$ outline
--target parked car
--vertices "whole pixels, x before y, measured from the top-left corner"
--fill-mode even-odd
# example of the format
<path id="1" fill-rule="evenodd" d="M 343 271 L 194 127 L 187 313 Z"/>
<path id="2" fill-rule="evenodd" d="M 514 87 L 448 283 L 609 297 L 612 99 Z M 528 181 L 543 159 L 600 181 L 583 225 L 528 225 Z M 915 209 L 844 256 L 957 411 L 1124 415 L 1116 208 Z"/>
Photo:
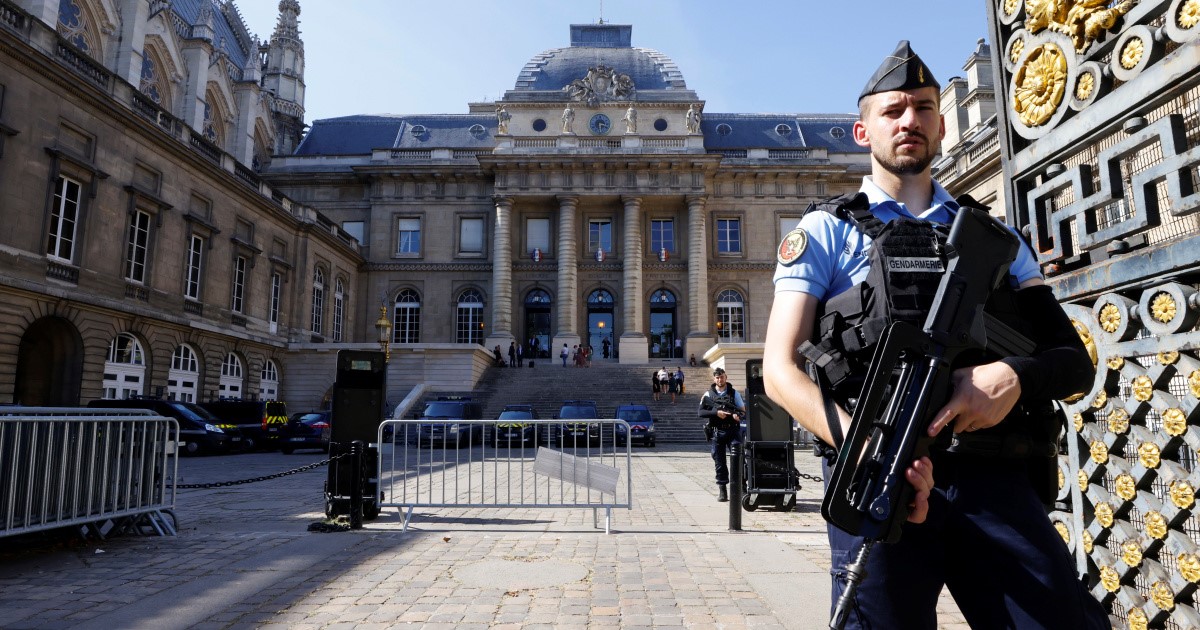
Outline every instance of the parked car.
<path id="1" fill-rule="evenodd" d="M 631 445 L 640 443 L 653 448 L 656 444 L 656 434 L 653 418 L 647 406 L 638 404 L 627 404 L 617 406 L 615 413 L 616 418 L 624 421 L 629 424 L 627 436 L 625 426 L 619 423 L 616 426 L 616 446 L 625 446 L 627 439 Z"/>
<path id="2" fill-rule="evenodd" d="M 546 439 L 547 444 L 555 444 L 562 447 L 578 447 L 584 445 L 591 447 L 598 447 L 601 443 L 600 426 L 599 422 L 567 422 L 549 425 L 550 429 Z M 563 403 L 555 417 L 556 419 L 569 420 L 583 419 L 590 420 L 599 420 L 599 415 L 594 401 L 576 400 L 568 400 Z"/>
<path id="3" fill-rule="evenodd" d="M 521 404 L 506 405 L 501 412 L 497 420 L 494 438 L 490 443 L 498 448 L 518 446 L 523 447 L 527 445 L 533 447 L 538 444 L 537 425 L 521 421 L 528 420 L 535 420 L 539 417 L 532 405 Z"/>
<path id="4" fill-rule="evenodd" d="M 316 411 L 304 413 L 296 413 L 291 416 L 288 422 L 282 429 L 280 439 L 280 449 L 285 454 L 290 454 L 297 450 L 304 449 L 317 449 L 328 452 L 330 441 L 332 411 Z"/>
<path id="5" fill-rule="evenodd" d="M 434 420 L 436 422 L 421 422 L 418 427 L 417 439 L 420 443 L 439 444 L 460 448 L 464 445 L 483 444 L 483 423 L 458 423 L 453 420 L 482 420 L 482 405 L 466 397 L 443 396 L 426 404 L 420 416 L 421 421 Z"/>
<path id="6" fill-rule="evenodd" d="M 162 416 L 175 419 L 179 425 L 179 449 L 182 454 L 193 455 L 203 453 L 225 453 L 242 445 L 243 437 L 237 427 L 229 426 L 218 426 L 220 421 L 195 404 L 154 398 L 134 398 L 130 399 L 103 399 L 90 401 L 87 406 L 93 408 L 148 409 Z"/>
<path id="7" fill-rule="evenodd" d="M 237 426 L 241 430 L 247 450 L 278 448 L 280 441 L 280 430 L 289 422 L 285 402 L 279 401 L 247 400 L 227 398 L 199 404 L 223 422 Z"/>

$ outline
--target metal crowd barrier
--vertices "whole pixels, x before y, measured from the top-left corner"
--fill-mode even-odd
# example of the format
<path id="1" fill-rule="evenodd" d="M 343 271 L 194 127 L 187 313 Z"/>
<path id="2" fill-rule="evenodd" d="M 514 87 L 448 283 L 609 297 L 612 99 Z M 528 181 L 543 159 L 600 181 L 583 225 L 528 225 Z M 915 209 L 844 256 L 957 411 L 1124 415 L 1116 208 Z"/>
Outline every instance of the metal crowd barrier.
<path id="1" fill-rule="evenodd" d="M 380 427 L 378 437 L 380 445 L 378 480 L 384 499 L 379 506 L 405 510 L 404 529 L 409 526 L 414 508 L 472 507 L 477 508 L 593 508 L 593 525 L 598 527 L 598 510 L 604 509 L 604 530 L 610 533 L 612 508 L 632 509 L 631 455 L 628 423 L 615 419 L 577 421 L 531 420 L 516 423 L 487 420 L 386 420 Z"/>
<path id="2" fill-rule="evenodd" d="M 173 514 L 179 428 L 176 420 L 155 415 L 150 410 L 24 407 L 0 407 L 0 537 L 70 526 L 87 526 L 103 536 L 105 524 L 117 522 L 162 535 L 175 535 Z M 172 515 L 172 519 L 165 518 L 164 511 Z"/>

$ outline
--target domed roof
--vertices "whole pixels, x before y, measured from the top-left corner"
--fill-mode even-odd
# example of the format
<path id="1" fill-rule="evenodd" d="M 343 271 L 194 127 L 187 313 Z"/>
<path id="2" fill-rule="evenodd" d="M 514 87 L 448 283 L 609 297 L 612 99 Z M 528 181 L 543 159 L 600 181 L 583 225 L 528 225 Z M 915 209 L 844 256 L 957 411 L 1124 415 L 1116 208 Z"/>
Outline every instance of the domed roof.
<path id="1" fill-rule="evenodd" d="M 518 77 L 513 89 L 505 98 L 524 100 L 532 95 L 518 93 L 539 92 L 560 92 L 575 81 L 587 79 L 592 69 L 602 67 L 619 74 L 627 76 L 635 93 L 654 92 L 654 99 L 697 98 L 688 88 L 681 73 L 673 61 L 663 53 L 651 49 L 631 47 L 631 25 L 589 24 L 585 25 L 571 25 L 571 47 L 549 49 L 533 57 L 524 67 Z"/>

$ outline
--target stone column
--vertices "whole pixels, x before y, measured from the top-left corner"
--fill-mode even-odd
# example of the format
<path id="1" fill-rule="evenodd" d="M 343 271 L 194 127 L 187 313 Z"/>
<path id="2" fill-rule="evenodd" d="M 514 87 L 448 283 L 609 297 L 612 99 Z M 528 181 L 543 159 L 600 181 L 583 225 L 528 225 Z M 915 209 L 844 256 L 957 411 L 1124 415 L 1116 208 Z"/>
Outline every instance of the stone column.
<path id="1" fill-rule="evenodd" d="M 558 200 L 560 204 L 556 258 L 557 262 L 557 293 L 554 302 L 557 315 L 556 330 L 552 344 L 552 356 L 556 356 L 564 343 L 570 348 L 580 343 L 580 337 L 577 330 L 578 316 L 577 286 L 578 268 L 577 212 L 579 198 L 574 196 L 559 196 Z"/>
<path id="2" fill-rule="evenodd" d="M 641 329 L 645 310 L 642 287 L 643 235 L 642 226 L 641 197 L 621 197 L 624 205 L 623 260 L 623 283 L 621 300 L 622 326 L 623 330 L 619 340 L 619 358 L 621 363 L 644 364 L 648 362 L 647 337 Z"/>
<path id="3" fill-rule="evenodd" d="M 704 353 L 716 343 L 716 337 L 711 330 L 709 318 L 710 309 L 707 276 L 707 226 L 705 210 L 706 197 L 689 196 L 685 198 L 688 208 L 688 300 L 690 328 L 686 342 L 685 354 L 689 356 L 695 354 L 699 360 Z"/>
<path id="4" fill-rule="evenodd" d="M 485 347 L 490 350 L 500 344 L 502 353 L 506 353 L 509 343 L 514 340 L 512 328 L 512 249 L 511 245 L 512 198 L 498 196 L 494 198 L 495 212 L 492 259 L 492 287 L 490 301 L 492 308 L 492 320 L 491 329 L 485 340 Z"/>

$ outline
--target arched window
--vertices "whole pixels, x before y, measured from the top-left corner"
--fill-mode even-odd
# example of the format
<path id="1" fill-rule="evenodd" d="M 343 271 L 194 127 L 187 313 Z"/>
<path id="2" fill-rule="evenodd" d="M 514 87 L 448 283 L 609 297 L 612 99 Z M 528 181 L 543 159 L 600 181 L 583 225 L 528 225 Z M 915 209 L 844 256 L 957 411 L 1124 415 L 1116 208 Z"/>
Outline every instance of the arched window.
<path id="1" fill-rule="evenodd" d="M 273 360 L 268 359 L 264 362 L 260 377 L 260 397 L 264 400 L 274 400 L 278 399 L 278 394 L 280 377 L 278 368 Z"/>
<path id="2" fill-rule="evenodd" d="M 94 50 L 95 46 L 94 36 L 92 32 L 88 17 L 77 0 L 60 0 L 57 27 L 58 32 L 74 46 L 95 56 Z"/>
<path id="3" fill-rule="evenodd" d="M 311 320 L 311 331 L 318 334 L 322 334 L 323 330 L 323 315 L 325 280 L 325 275 L 322 268 L 316 267 L 314 270 L 313 285 Z"/>
<path id="4" fill-rule="evenodd" d="M 552 298 L 545 290 L 539 289 L 535 289 L 526 294 L 525 303 L 528 306 L 549 306 L 552 302 Z"/>
<path id="5" fill-rule="evenodd" d="M 144 52 L 140 79 L 139 90 L 152 101 L 160 106 L 167 107 L 163 100 L 165 91 L 158 64 L 148 47 Z"/>
<path id="6" fill-rule="evenodd" d="M 184 402 L 196 402 L 199 389 L 199 363 L 194 350 L 186 344 L 180 344 L 173 353 L 167 383 L 167 395 L 169 400 L 178 400 Z"/>
<path id="7" fill-rule="evenodd" d="M 667 306 L 675 305 L 676 299 L 673 293 L 665 289 L 661 289 L 652 294 L 650 301 L 651 305 Z"/>
<path id="8" fill-rule="evenodd" d="M 480 292 L 474 289 L 467 289 L 460 294 L 457 306 L 456 343 L 465 343 L 482 344 L 484 327 L 483 316 L 484 301 Z"/>
<path id="9" fill-rule="evenodd" d="M 418 343 L 420 339 L 420 318 L 421 304 L 419 295 L 411 289 L 404 289 L 398 294 L 395 305 L 393 327 L 393 343 Z"/>
<path id="10" fill-rule="evenodd" d="M 587 301 L 589 306 L 593 306 L 612 307 L 614 302 L 613 296 L 609 291 L 602 289 L 598 289 L 589 294 Z"/>
<path id="11" fill-rule="evenodd" d="M 243 390 L 243 369 L 241 359 L 235 354 L 230 351 L 225 358 L 222 364 L 218 393 L 221 398 L 241 398 Z"/>
<path id="12" fill-rule="evenodd" d="M 145 393 L 144 384 L 146 371 L 144 353 L 139 341 L 131 334 L 121 333 L 112 340 L 105 365 L 103 383 L 104 397 L 111 399 L 123 399 Z"/>
<path id="13" fill-rule="evenodd" d="M 334 342 L 341 342 L 343 339 L 343 330 L 345 305 L 344 282 L 340 277 L 335 280 L 334 301 L 334 312 L 333 329 L 332 333 Z"/>
<path id="14" fill-rule="evenodd" d="M 736 343 L 745 341 L 744 320 L 744 299 L 738 291 L 732 290 L 724 290 L 718 295 L 717 304 L 716 325 L 719 341 Z"/>

